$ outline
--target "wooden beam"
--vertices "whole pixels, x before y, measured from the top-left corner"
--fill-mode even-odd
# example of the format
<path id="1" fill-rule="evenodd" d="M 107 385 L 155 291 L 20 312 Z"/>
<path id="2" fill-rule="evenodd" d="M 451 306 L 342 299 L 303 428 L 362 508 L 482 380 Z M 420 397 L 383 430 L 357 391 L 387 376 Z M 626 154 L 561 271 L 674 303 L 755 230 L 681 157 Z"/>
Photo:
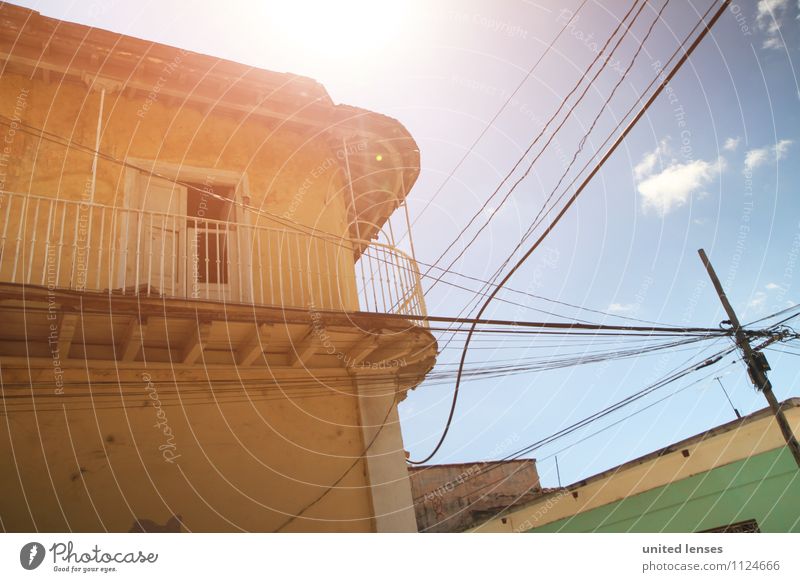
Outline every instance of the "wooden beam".
<path id="1" fill-rule="evenodd" d="M 203 321 L 198 321 L 194 329 L 188 342 L 184 345 L 181 360 L 185 364 L 193 364 L 199 360 L 206 343 L 207 343 L 211 328 L 211 322 Z"/>
<path id="2" fill-rule="evenodd" d="M 161 298 L 116 294 L 94 291 L 56 290 L 57 302 L 65 308 L 81 309 L 86 312 L 133 316 L 143 314 L 164 313 L 166 301 L 168 318 L 196 321 L 198 317 L 204 320 L 223 320 L 227 322 L 246 322 L 251 326 L 255 316 L 260 321 L 271 321 L 282 324 L 302 324 L 308 326 L 311 319 L 306 309 L 291 308 L 285 309 L 273 306 L 229 304 L 223 314 L 219 307 L 219 303 L 186 298 L 166 297 Z M 413 330 L 427 337 L 433 337 L 430 331 L 399 314 L 381 314 L 335 311 L 323 313 L 326 326 L 368 329 L 378 326 L 396 332 Z M 0 282 L 0 305 L 4 300 L 15 301 L 12 305 L 21 305 L 21 284 Z M 35 301 L 48 305 L 48 287 L 25 285 L 26 302 Z M 432 317 L 430 321 L 452 322 L 452 318 L 440 318 Z M 479 320 L 489 324 L 496 320 Z"/>
<path id="3" fill-rule="evenodd" d="M 402 367 L 408 365 L 408 361 L 403 359 L 414 351 L 417 347 L 415 343 L 408 342 L 396 352 L 383 359 L 378 365 L 385 366 L 390 362 L 394 362 L 394 367 Z"/>
<path id="4" fill-rule="evenodd" d="M 287 356 L 287 362 L 290 367 L 297 368 L 302 366 L 306 366 L 308 361 L 316 350 L 318 344 L 317 331 L 312 325 L 301 342 L 290 346 Z"/>
<path id="5" fill-rule="evenodd" d="M 240 366 L 250 366 L 262 357 L 264 349 L 267 347 L 271 335 L 272 327 L 270 324 L 262 323 L 238 346 L 236 353 L 236 363 Z"/>
<path id="6" fill-rule="evenodd" d="M 348 352 L 348 357 L 345 364 L 350 367 L 358 366 L 368 358 L 379 346 L 380 333 L 376 334 L 371 334 L 359 340 L 352 346 Z"/>
<path id="7" fill-rule="evenodd" d="M 429 357 L 436 355 L 435 349 L 437 345 L 436 340 L 430 340 L 415 344 L 412 357 L 405 360 L 405 364 L 409 366 Z"/>
<path id="8" fill-rule="evenodd" d="M 58 338 L 58 350 L 60 359 L 64 360 L 69 358 L 69 354 L 78 324 L 79 318 L 78 314 L 65 313 L 61 318 L 59 323 Z"/>
<path id="9" fill-rule="evenodd" d="M 127 330 L 118 350 L 118 356 L 121 361 L 134 361 L 143 345 L 143 341 L 147 330 L 147 322 L 146 318 L 133 317 L 130 322 Z"/>

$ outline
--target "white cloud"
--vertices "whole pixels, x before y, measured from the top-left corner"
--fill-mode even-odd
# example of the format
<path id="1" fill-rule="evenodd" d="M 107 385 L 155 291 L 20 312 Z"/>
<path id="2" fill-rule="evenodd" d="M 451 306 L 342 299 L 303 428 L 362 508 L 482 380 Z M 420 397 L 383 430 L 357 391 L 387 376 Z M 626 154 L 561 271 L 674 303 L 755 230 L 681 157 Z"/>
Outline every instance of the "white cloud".
<path id="1" fill-rule="evenodd" d="M 747 305 L 747 309 L 756 313 L 763 313 L 767 306 L 767 301 L 773 302 L 778 301 L 782 298 L 786 290 L 780 285 L 774 282 L 769 282 L 764 285 L 764 291 L 759 290 L 754 293 Z"/>
<path id="2" fill-rule="evenodd" d="M 768 18 L 772 13 L 786 9 L 789 0 L 759 0 L 757 7 L 757 18 L 761 19 L 764 18 Z"/>
<path id="3" fill-rule="evenodd" d="M 751 299 L 748 303 L 747 306 L 749 309 L 759 311 L 763 309 L 767 298 L 767 294 L 762 291 L 758 291 L 754 293 Z"/>
<path id="4" fill-rule="evenodd" d="M 640 162 L 634 168 L 634 175 L 636 179 L 640 179 L 652 173 L 658 160 L 657 150 L 645 155 Z"/>
<path id="5" fill-rule="evenodd" d="M 608 312 L 617 314 L 634 312 L 638 310 L 638 305 L 631 303 L 627 304 L 617 303 L 611 303 L 607 309 Z"/>
<path id="6" fill-rule="evenodd" d="M 745 158 L 745 170 L 751 171 L 757 167 L 766 163 L 769 157 L 769 149 L 766 147 L 763 148 L 753 149 L 747 152 Z"/>
<path id="7" fill-rule="evenodd" d="M 793 142 L 792 140 L 784 139 L 777 142 L 774 147 L 774 151 L 776 156 L 776 160 L 780 160 L 786 157 L 789 147 Z"/>
<path id="8" fill-rule="evenodd" d="M 693 194 L 702 194 L 704 189 L 724 168 L 725 163 L 723 157 L 714 162 L 699 160 L 682 163 L 673 158 L 659 173 L 654 173 L 655 163 L 651 163 L 652 156 L 659 156 L 665 152 L 667 142 L 662 142 L 660 146 L 653 152 L 646 154 L 640 163 L 634 169 L 634 174 L 638 180 L 637 188 L 642 198 L 642 207 L 644 211 L 654 210 L 663 216 L 673 210 L 686 204 Z"/>
<path id="9" fill-rule="evenodd" d="M 765 164 L 770 161 L 778 161 L 785 158 L 793 141 L 786 139 L 782 139 L 772 146 L 766 146 L 749 150 L 745 154 L 744 171 L 751 171 L 760 166 Z"/>
<path id="10" fill-rule="evenodd" d="M 765 38 L 761 46 L 766 49 L 784 49 L 785 45 L 782 38 L 780 29 L 784 15 L 788 7 L 789 0 L 759 0 L 756 13 L 756 21 L 760 30 L 765 33 Z"/>
<path id="11" fill-rule="evenodd" d="M 634 176 L 638 181 L 652 174 L 655 169 L 657 164 L 661 163 L 661 157 L 672 155 L 669 145 L 669 138 L 660 141 L 655 150 L 646 154 L 639 163 L 634 168 Z"/>
<path id="12" fill-rule="evenodd" d="M 734 151 L 737 149 L 741 139 L 740 137 L 732 138 L 734 137 L 728 137 L 724 143 L 723 149 L 729 151 Z"/>

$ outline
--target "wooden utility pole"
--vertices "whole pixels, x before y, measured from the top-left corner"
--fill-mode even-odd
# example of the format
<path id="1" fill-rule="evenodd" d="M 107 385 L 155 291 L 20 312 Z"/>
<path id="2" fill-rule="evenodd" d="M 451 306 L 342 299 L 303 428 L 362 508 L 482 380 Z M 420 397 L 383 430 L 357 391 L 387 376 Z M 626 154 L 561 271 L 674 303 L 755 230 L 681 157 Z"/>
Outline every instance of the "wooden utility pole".
<path id="1" fill-rule="evenodd" d="M 704 250 L 699 248 L 698 252 L 731 323 L 737 345 L 743 353 L 749 376 L 755 387 L 764 394 L 774 414 L 787 445 L 800 469 L 800 446 L 784 413 L 772 390 L 771 384 L 766 374 L 768 367 L 762 353 L 753 350 L 745 333 L 742 329 L 738 319 Z"/>

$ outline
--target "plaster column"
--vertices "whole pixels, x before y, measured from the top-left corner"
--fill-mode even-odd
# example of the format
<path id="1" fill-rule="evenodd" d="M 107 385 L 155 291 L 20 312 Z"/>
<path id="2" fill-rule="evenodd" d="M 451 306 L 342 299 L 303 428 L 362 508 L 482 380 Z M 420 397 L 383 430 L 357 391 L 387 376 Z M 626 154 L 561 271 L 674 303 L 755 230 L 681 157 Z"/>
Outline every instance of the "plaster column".
<path id="1" fill-rule="evenodd" d="M 360 373 L 352 378 L 358 390 L 360 416 L 364 446 L 367 450 L 365 456 L 368 483 L 370 484 L 376 532 L 417 532 L 417 525 L 397 409 L 396 380 L 385 376 L 385 372 L 379 376 Z"/>

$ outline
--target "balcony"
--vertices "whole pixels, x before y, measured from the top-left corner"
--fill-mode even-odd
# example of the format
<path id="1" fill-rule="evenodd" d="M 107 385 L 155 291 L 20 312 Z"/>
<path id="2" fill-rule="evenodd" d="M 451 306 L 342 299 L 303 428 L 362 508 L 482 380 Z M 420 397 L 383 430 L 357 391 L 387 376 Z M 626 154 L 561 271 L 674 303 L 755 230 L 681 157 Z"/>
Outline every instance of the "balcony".
<path id="1" fill-rule="evenodd" d="M 269 216 L 248 212 L 229 222 L 0 191 L 0 282 L 42 286 L 50 290 L 92 291 L 120 295 L 189 299 L 239 304 L 352 312 L 358 311 L 416 316 L 426 315 L 418 268 L 414 260 L 398 249 L 378 243 L 343 239 L 299 225 L 287 226 Z M 364 249 L 355 262 L 356 249 Z"/>

